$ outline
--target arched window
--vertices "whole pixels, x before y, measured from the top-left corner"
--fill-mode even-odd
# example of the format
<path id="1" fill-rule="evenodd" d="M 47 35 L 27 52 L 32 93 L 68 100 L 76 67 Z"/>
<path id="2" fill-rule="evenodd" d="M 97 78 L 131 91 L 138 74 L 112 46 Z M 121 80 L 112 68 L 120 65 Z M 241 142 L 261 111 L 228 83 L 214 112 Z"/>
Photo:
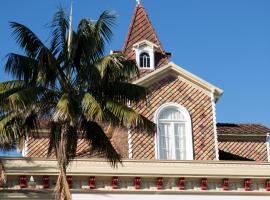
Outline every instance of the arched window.
<path id="1" fill-rule="evenodd" d="M 157 138 L 156 136 L 157 157 L 158 159 L 173 160 L 193 160 L 193 147 L 191 125 L 191 121 L 190 116 L 187 110 L 183 107 L 177 104 L 172 103 L 168 103 L 160 107 L 156 113 L 155 118 L 157 125 Z"/>
<path id="2" fill-rule="evenodd" d="M 143 68 L 150 68 L 150 57 L 148 53 L 144 52 L 140 54 L 140 67 Z"/>

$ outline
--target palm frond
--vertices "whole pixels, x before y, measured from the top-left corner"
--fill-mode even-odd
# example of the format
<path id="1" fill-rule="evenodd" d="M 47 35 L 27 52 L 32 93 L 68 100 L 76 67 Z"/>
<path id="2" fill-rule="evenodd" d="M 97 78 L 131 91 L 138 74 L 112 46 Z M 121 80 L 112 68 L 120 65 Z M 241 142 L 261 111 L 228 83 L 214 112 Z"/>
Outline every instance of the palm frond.
<path id="1" fill-rule="evenodd" d="M 28 88 L 22 88 L 22 89 L 11 94 L 7 96 L 6 93 L 4 93 L 0 94 L 0 102 L 2 102 L 2 97 L 8 96 L 5 98 L 7 99 L 3 99 L 3 101 L 8 103 L 10 108 L 17 111 L 21 109 L 26 110 L 30 108 L 32 106 L 37 103 L 41 95 L 43 95 L 46 89 L 42 87 L 32 87 Z"/>
<path id="2" fill-rule="evenodd" d="M 110 101 L 110 100 L 107 102 L 106 109 L 110 112 L 118 119 L 121 124 L 128 128 L 133 128 L 137 130 L 145 130 L 151 133 L 153 133 L 155 129 L 155 123 L 145 117 L 133 109 L 121 103 L 114 101 Z"/>
<path id="3" fill-rule="evenodd" d="M 57 123 L 53 122 L 51 122 L 50 132 L 49 137 L 49 143 L 48 152 L 47 156 L 49 157 L 52 156 L 52 153 L 55 152 L 55 155 L 58 156 L 59 154 L 57 153 L 58 149 L 57 147 L 60 142 L 61 136 L 60 137 L 61 131 L 61 125 Z"/>
<path id="4" fill-rule="evenodd" d="M 66 150 L 67 160 L 68 163 L 76 157 L 77 146 L 78 136 L 78 128 L 73 126 L 69 126 L 67 129 L 66 134 L 66 145 L 67 145 L 65 149 Z"/>
<path id="5" fill-rule="evenodd" d="M 98 123 L 91 121 L 86 121 L 85 119 L 82 123 L 82 127 L 81 128 L 83 132 L 83 138 L 85 138 L 89 143 L 89 147 L 90 145 L 91 152 L 98 152 L 99 154 L 104 155 L 107 160 L 113 165 L 111 166 L 116 166 L 118 162 L 121 162 L 121 157 L 116 150 L 115 150 L 110 141 L 103 130 Z"/>
<path id="6" fill-rule="evenodd" d="M 126 82 L 115 82 L 112 84 L 108 83 L 107 95 L 112 99 L 116 100 L 120 102 L 127 103 L 137 103 L 147 99 L 148 91 L 146 87 L 141 86 Z"/>
<path id="7" fill-rule="evenodd" d="M 10 22 L 10 26 L 13 30 L 13 34 L 19 46 L 25 51 L 26 55 L 27 55 L 32 58 L 36 58 L 42 48 L 45 48 L 45 46 L 41 41 L 36 35 L 36 34 L 32 32 L 29 28 L 19 23 L 15 22 Z"/>
<path id="8" fill-rule="evenodd" d="M 129 81 L 134 77 L 139 75 L 139 71 L 137 66 L 135 62 L 131 60 L 127 60 L 126 56 L 123 54 L 118 53 L 114 53 L 103 57 L 96 62 L 96 66 L 99 70 L 102 78 L 104 78 L 108 79 L 108 78 L 113 81 L 125 81 L 125 82 Z"/>
<path id="9" fill-rule="evenodd" d="M 38 62 L 34 59 L 29 57 L 30 56 L 25 56 L 13 53 L 9 53 L 7 57 L 8 57 L 7 61 L 4 67 L 4 70 L 8 73 L 10 74 L 17 79 L 26 81 L 27 82 L 34 79 L 36 77 L 37 73 L 36 71 Z"/>
<path id="10" fill-rule="evenodd" d="M 103 114 L 103 112 L 101 106 L 90 93 L 85 93 L 82 102 L 82 108 L 84 115 L 88 121 L 93 120 L 98 120 L 98 121 L 102 120 Z"/>
<path id="11" fill-rule="evenodd" d="M 55 122 L 65 121 L 66 122 L 71 122 L 73 125 L 75 122 L 76 104 L 75 104 L 76 102 L 69 96 L 71 95 L 64 93 L 66 94 L 63 94 L 59 101 L 58 101 L 55 112 L 53 115 L 53 118 Z"/>
<path id="12" fill-rule="evenodd" d="M 104 11 L 100 16 L 95 25 L 95 30 L 102 36 L 102 40 L 109 42 L 111 39 L 113 34 L 111 29 L 115 24 L 116 19 L 116 15 L 113 13 L 109 11 Z M 103 41 L 101 42 L 105 43 Z"/>
<path id="13" fill-rule="evenodd" d="M 102 78 L 104 78 L 104 76 L 109 74 L 108 72 L 114 71 L 112 72 L 115 72 L 109 75 L 117 75 L 117 72 L 120 72 L 120 69 L 124 67 L 124 66 L 115 54 L 113 54 L 111 55 L 105 56 L 101 58 L 101 59 L 96 62 L 96 66 L 98 69 Z"/>
<path id="14" fill-rule="evenodd" d="M 8 81 L 5 81 L 0 83 L 0 93 L 4 92 L 11 89 L 18 88 L 23 88 L 21 87 L 25 86 L 25 82 L 21 80 L 12 80 Z"/>
<path id="15" fill-rule="evenodd" d="M 68 21 L 69 21 L 67 16 L 63 8 L 61 8 L 54 14 L 53 19 L 49 26 L 51 30 L 51 37 L 50 35 L 51 42 L 50 46 L 51 44 L 50 50 L 52 53 L 52 54 L 56 56 L 57 54 L 66 50 L 67 48 L 67 41 L 66 41 L 68 26 L 69 26 Z"/>
<path id="16" fill-rule="evenodd" d="M 22 128 L 20 131 L 21 121 L 15 117 L 14 117 L 10 114 L 6 114 L 8 115 L 1 116 L 0 121 L 0 145 L 3 144 L 1 145 L 11 144 L 15 142 L 20 138 L 25 136 L 25 133 Z"/>

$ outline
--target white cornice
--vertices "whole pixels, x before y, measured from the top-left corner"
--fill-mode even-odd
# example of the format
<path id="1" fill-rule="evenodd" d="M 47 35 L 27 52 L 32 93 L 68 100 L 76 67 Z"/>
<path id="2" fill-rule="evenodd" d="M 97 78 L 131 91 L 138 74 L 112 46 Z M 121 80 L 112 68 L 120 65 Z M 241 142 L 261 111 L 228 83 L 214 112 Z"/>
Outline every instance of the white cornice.
<path id="1" fill-rule="evenodd" d="M 133 176 L 156 177 L 162 176 L 165 177 L 179 177 L 183 176 L 188 177 L 193 177 L 238 178 L 270 178 L 270 163 L 262 162 L 261 163 L 257 162 L 209 161 L 181 161 L 141 160 L 124 160 L 122 164 L 119 164 L 118 168 L 112 168 L 107 162 L 99 160 L 83 159 L 75 160 L 68 169 L 68 174 L 76 176 L 88 176 L 92 175 L 101 176 Z M 5 167 L 5 173 L 7 176 L 12 175 L 58 175 L 57 161 L 52 159 L 14 158 L 3 158 L 2 161 Z"/>
<path id="2" fill-rule="evenodd" d="M 172 62 L 170 62 L 170 63 L 162 67 L 143 77 L 133 82 L 135 84 L 143 85 L 147 86 L 152 84 L 157 81 L 165 75 L 170 74 L 174 76 L 177 76 L 186 80 L 190 82 L 205 91 L 210 95 L 212 94 L 210 93 L 214 93 L 216 102 L 223 93 L 223 90 L 202 79 L 186 70 Z"/>

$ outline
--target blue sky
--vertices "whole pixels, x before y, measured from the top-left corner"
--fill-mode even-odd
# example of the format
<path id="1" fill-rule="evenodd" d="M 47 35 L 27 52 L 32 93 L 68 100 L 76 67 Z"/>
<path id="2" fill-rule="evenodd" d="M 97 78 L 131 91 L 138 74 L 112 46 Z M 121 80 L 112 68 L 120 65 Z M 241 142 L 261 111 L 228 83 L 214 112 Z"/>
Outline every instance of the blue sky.
<path id="1" fill-rule="evenodd" d="M 270 108 L 269 104 L 270 96 L 270 81 L 269 77 L 270 71 L 270 0 L 182 0 L 142 0 L 146 9 L 160 39 L 165 49 L 173 54 L 172 61 L 198 76 L 223 89 L 225 93 L 217 104 L 217 122 L 256 123 L 260 123 L 270 126 Z M 25 24 L 45 41 L 48 37 L 48 30 L 45 25 L 51 20 L 53 14 L 60 5 L 69 11 L 70 0 L 48 0 L 44 1 L 30 0 L 25 1 L 17 0 L 2 0 L 0 6 L 0 81 L 10 79 L 3 71 L 4 58 L 10 52 L 20 52 L 11 36 L 11 31 L 8 25 L 9 20 Z M 107 49 L 121 49 L 126 35 L 136 2 L 135 0 L 74 0 L 74 28 L 80 18 L 91 18 L 96 19 L 103 10 L 111 10 L 116 12 L 118 17 L 113 40 Z"/>

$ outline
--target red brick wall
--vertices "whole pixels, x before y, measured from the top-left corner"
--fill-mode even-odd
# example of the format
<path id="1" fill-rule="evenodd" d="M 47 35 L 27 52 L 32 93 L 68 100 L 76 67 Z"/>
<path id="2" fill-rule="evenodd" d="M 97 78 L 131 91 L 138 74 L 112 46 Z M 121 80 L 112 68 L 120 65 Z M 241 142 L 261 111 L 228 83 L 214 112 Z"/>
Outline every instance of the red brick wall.
<path id="1" fill-rule="evenodd" d="M 191 117 L 192 123 L 193 140 L 194 150 L 194 158 L 197 160 L 215 160 L 215 148 L 214 131 L 213 116 L 212 105 L 210 96 L 195 87 L 191 84 L 183 80 L 169 76 L 154 84 L 148 88 L 150 88 L 151 94 L 147 103 L 142 103 L 134 106 L 135 109 L 145 116 L 152 120 L 154 120 L 155 111 L 163 104 L 169 102 L 175 102 L 185 107 L 188 111 Z M 155 134 L 138 133 L 134 132 L 131 133 L 132 147 L 132 159 L 155 159 Z"/>

